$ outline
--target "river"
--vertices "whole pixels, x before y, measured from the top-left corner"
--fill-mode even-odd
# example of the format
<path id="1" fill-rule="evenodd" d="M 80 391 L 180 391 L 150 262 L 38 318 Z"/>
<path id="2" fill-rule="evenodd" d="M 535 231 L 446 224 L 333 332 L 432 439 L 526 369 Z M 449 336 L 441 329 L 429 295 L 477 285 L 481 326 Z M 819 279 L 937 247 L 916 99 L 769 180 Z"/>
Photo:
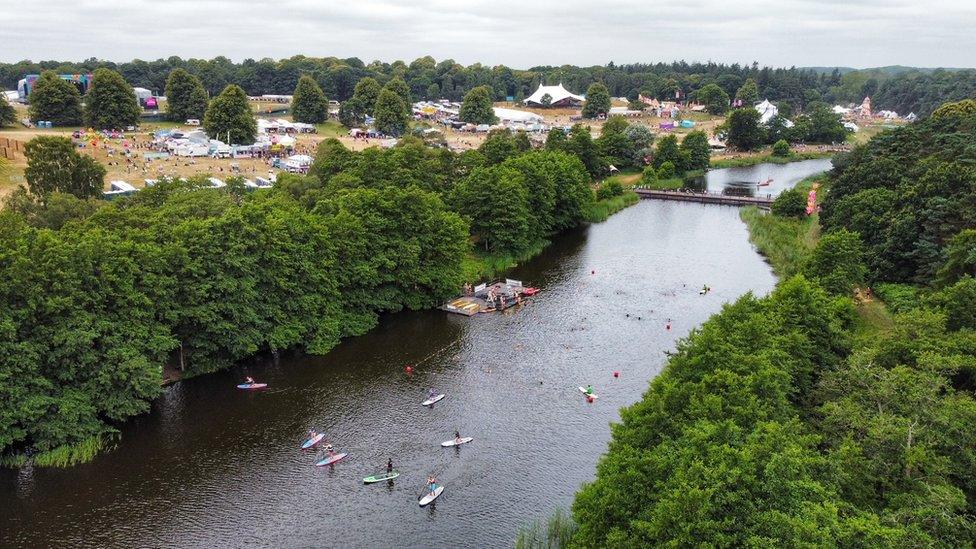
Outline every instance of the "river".
<path id="1" fill-rule="evenodd" d="M 151 413 L 125 423 L 117 448 L 84 465 L 68 469 L 0 470 L 0 545 L 32 547 L 72 546 L 289 547 L 503 547 L 512 545 L 519 526 L 569 505 L 580 484 L 592 479 L 621 407 L 637 402 L 679 338 L 745 292 L 767 293 L 776 282 L 768 266 L 752 248 L 736 208 L 689 203 L 644 201 L 597 224 L 561 235 L 542 255 L 509 274 L 543 290 L 524 308 L 470 318 L 434 311 L 388 314 L 370 334 L 345 341 L 326 356 L 283 355 L 277 360 L 257 359 L 227 371 L 174 384 L 153 404 Z M 314 468 L 314 454 L 297 450 L 305 432 L 312 427 L 324 430 L 347 459 L 331 468 Z M 447 489 L 433 507 L 419 508 L 416 497 L 432 472 Z M 402 474 L 393 485 L 363 485 L 361 479 L 382 469 L 390 456 Z M 246 393 L 233 388 L 245 374 L 270 384 L 268 391 Z M 455 428 L 476 440 L 458 449 L 442 449 L 438 442 L 452 438 Z M 430 409 L 420 406 L 429 386 L 448 395 Z M 592 383 L 599 398 L 589 405 L 575 387 Z M 404 373 L 406 365 L 416 365 L 412 377 Z M 703 283 L 714 291 L 699 296 Z"/>
<path id="2" fill-rule="evenodd" d="M 799 181 L 811 175 L 829 170 L 832 166 L 830 158 L 807 160 L 782 164 L 765 163 L 747 167 L 711 170 L 697 182 L 697 188 L 706 188 L 710 192 L 749 196 L 777 196 L 783 191 L 791 188 Z M 759 182 L 770 184 L 758 187 Z"/>

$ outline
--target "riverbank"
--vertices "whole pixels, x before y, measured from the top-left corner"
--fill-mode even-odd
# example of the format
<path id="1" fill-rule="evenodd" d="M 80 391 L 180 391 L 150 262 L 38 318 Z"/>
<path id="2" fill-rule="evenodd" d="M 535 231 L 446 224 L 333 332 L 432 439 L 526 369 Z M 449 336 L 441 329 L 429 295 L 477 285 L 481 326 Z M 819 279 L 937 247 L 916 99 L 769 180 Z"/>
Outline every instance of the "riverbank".
<path id="1" fill-rule="evenodd" d="M 784 280 L 800 272 L 806 260 L 818 242 L 820 233 L 819 217 L 817 213 L 801 218 L 788 218 L 772 215 L 753 206 L 740 209 L 740 217 L 748 228 L 750 241 L 769 262 L 777 276 Z M 798 183 L 794 188 L 805 194 L 809 191 L 814 183 L 826 183 L 827 175 L 819 174 L 807 178 Z"/>
<path id="2" fill-rule="evenodd" d="M 547 239 L 539 241 L 532 246 L 525 253 L 515 256 L 507 255 L 482 254 L 474 252 L 461 263 L 465 281 L 474 282 L 494 278 L 506 271 L 514 268 L 538 256 L 550 245 L 551 241 Z M 592 202 L 584 212 L 583 219 L 585 223 L 600 223 L 606 221 L 614 214 L 639 202 L 640 198 L 635 192 L 626 189 L 623 194 L 612 198 Z"/>
<path id="3" fill-rule="evenodd" d="M 767 260 L 778 277 L 785 279 L 801 273 L 812 252 L 820 240 L 821 230 L 818 213 L 802 218 L 787 218 L 774 215 L 754 207 L 740 209 L 740 217 L 748 228 L 750 241 Z M 891 313 L 885 303 L 877 295 L 859 294 L 854 302 L 859 321 L 857 334 L 871 336 L 890 331 L 894 324 Z M 820 184 L 817 201 L 819 205 L 829 187 L 829 178 L 825 173 L 807 177 L 794 187 L 805 195 L 816 184 Z"/>

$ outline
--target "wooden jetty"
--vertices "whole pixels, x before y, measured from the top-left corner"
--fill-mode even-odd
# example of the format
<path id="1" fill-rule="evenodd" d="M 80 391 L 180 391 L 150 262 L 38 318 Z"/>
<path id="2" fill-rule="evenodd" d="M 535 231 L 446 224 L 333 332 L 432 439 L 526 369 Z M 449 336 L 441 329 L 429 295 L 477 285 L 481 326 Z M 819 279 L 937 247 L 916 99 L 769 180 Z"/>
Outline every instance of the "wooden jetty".
<path id="1" fill-rule="evenodd" d="M 471 291 L 448 302 L 439 308 L 449 312 L 468 316 L 505 309 L 509 307 L 521 304 L 524 297 L 535 295 L 539 289 L 523 286 L 519 280 L 507 279 L 503 282 L 497 282 L 490 284 L 482 284 L 474 287 Z"/>
<path id="2" fill-rule="evenodd" d="M 635 188 L 634 191 L 643 199 L 667 200 L 693 202 L 734 206 L 749 206 L 770 207 L 775 199 L 769 196 L 759 197 L 726 195 L 718 193 L 706 192 L 694 192 L 670 190 L 656 190 Z"/>

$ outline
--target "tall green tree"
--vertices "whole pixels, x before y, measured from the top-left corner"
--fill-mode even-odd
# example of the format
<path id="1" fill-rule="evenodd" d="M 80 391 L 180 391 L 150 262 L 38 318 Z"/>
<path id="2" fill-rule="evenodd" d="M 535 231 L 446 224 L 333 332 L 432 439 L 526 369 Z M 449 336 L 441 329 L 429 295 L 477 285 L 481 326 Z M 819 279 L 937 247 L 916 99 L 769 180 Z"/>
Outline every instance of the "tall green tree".
<path id="1" fill-rule="evenodd" d="M 364 108 L 366 113 L 371 113 L 374 108 L 380 92 L 382 88 L 374 78 L 368 76 L 359 80 L 355 87 L 352 99 L 359 101 Z"/>
<path id="2" fill-rule="evenodd" d="M 492 90 L 487 85 L 474 88 L 465 95 L 459 113 L 459 119 L 462 121 L 475 124 L 493 124 L 499 120 L 493 111 Z"/>
<path id="3" fill-rule="evenodd" d="M 229 141 L 229 144 L 250 144 L 254 142 L 257 131 L 257 124 L 249 102 L 245 93 L 238 85 L 228 85 L 218 96 L 211 101 L 207 108 L 203 122 L 204 129 L 211 138 Z"/>
<path id="4" fill-rule="evenodd" d="M 681 166 L 681 156 L 677 138 L 674 134 L 669 134 L 658 141 L 652 164 L 658 170 L 664 163 L 669 162 L 676 167 Z"/>
<path id="5" fill-rule="evenodd" d="M 822 237 L 813 251 L 804 270 L 807 276 L 818 281 L 829 292 L 840 295 L 850 295 L 855 287 L 859 286 L 865 281 L 867 270 L 864 260 L 863 244 L 858 234 L 842 229 L 827 233 Z"/>
<path id="6" fill-rule="evenodd" d="M 341 103 L 339 108 L 338 117 L 340 123 L 348 128 L 361 127 L 364 123 L 367 112 L 365 105 L 358 99 L 354 97 Z"/>
<path id="7" fill-rule="evenodd" d="M 752 150 L 758 147 L 763 143 L 764 139 L 763 131 L 759 124 L 760 114 L 752 107 L 733 110 L 727 118 L 726 124 L 728 129 L 727 144 L 737 149 L 745 151 Z"/>
<path id="8" fill-rule="evenodd" d="M 759 102 L 759 91 L 755 80 L 749 77 L 736 92 L 736 99 L 742 101 L 742 107 L 750 108 Z"/>
<path id="9" fill-rule="evenodd" d="M 328 119 L 328 100 L 316 81 L 310 75 L 301 75 L 293 93 L 292 106 L 293 119 L 297 122 L 313 124 L 321 123 Z"/>
<path id="10" fill-rule="evenodd" d="M 408 120 L 402 97 L 392 90 L 384 88 L 379 94 L 374 111 L 375 126 L 378 131 L 384 134 L 394 136 L 398 136 L 406 131 Z"/>
<path id="11" fill-rule="evenodd" d="M 182 123 L 189 119 L 203 120 L 209 100 L 207 92 L 199 78 L 189 73 L 182 68 L 176 68 L 170 72 L 165 84 L 166 106 L 166 115 L 169 120 Z"/>
<path id="12" fill-rule="evenodd" d="M 13 125 L 16 121 L 16 113 L 14 108 L 7 100 L 5 94 L 0 94 L 0 127 L 8 125 Z"/>
<path id="13" fill-rule="evenodd" d="M 729 96 L 722 88 L 715 84 L 708 84 L 697 91 L 696 100 L 705 106 L 707 111 L 711 114 L 716 115 L 723 115 L 728 111 L 730 102 Z"/>
<path id="14" fill-rule="evenodd" d="M 805 116 L 809 122 L 809 128 L 805 141 L 817 143 L 833 143 L 842 142 L 846 139 L 847 132 L 843 125 L 840 115 L 835 114 L 827 104 L 822 102 L 809 103 Z"/>
<path id="15" fill-rule="evenodd" d="M 105 68 L 99 68 L 94 72 L 91 86 L 86 96 L 85 107 L 85 121 L 88 126 L 98 129 L 121 129 L 137 124 L 142 110 L 139 105 L 133 89 L 118 72 Z"/>
<path id="16" fill-rule="evenodd" d="M 32 122 L 43 121 L 49 121 L 56 126 L 76 126 L 82 124 L 82 115 L 81 96 L 77 88 L 71 83 L 62 79 L 52 71 L 44 71 L 34 83 L 29 98 L 29 117 Z"/>
<path id="17" fill-rule="evenodd" d="M 70 194 L 82 199 L 100 196 L 104 184 L 105 168 L 89 156 L 79 154 L 70 140 L 64 137 L 40 136 L 34 138 L 25 145 L 25 153 L 27 164 L 24 174 L 31 193 L 45 200 L 48 195 L 57 192 Z"/>
<path id="18" fill-rule="evenodd" d="M 710 164 L 710 149 L 707 136 L 703 131 L 694 131 L 687 134 L 682 141 L 679 147 L 684 170 L 706 170 Z"/>
<path id="19" fill-rule="evenodd" d="M 408 118 L 412 116 L 412 104 L 411 91 L 409 85 L 401 77 L 397 76 L 389 80 L 383 88 L 396 93 L 402 101 L 404 114 Z M 377 95 L 377 102 L 379 99 L 380 95 Z M 374 111 L 374 117 L 376 116 Z"/>
<path id="20" fill-rule="evenodd" d="M 487 252 L 494 254 L 518 255 L 526 251 L 541 235 L 530 234 L 532 219 L 523 175 L 510 167 L 496 166 L 489 168 L 475 168 L 454 190 L 452 201 L 456 210 L 469 222 L 472 234 L 479 245 Z"/>
<path id="21" fill-rule="evenodd" d="M 609 91 L 604 84 L 597 82 L 590 85 L 586 93 L 586 99 L 582 109 L 582 116 L 585 118 L 596 118 L 602 115 L 605 116 L 610 112 L 611 104 L 611 99 Z"/>

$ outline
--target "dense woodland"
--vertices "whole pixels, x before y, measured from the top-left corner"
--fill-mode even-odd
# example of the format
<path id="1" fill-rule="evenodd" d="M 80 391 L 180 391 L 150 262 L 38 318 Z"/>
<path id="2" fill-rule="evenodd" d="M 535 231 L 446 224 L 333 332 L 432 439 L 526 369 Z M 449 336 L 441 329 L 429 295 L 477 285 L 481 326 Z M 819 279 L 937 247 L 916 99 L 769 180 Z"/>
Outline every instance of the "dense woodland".
<path id="1" fill-rule="evenodd" d="M 571 545 L 585 547 L 712 546 L 971 547 L 976 541 L 976 399 L 976 219 L 972 214 L 976 201 L 976 104 L 967 101 L 938 109 L 928 121 L 886 132 L 837 161 L 822 212 L 824 234 L 809 254 L 794 261 L 800 274 L 784 279 L 769 297 L 743 296 L 686 338 L 640 402 L 623 410 L 621 423 L 614 425 L 608 454 L 599 462 L 596 480 L 584 486 L 572 507 L 577 526 Z M 896 314 L 889 325 L 871 324 L 850 299 L 855 287 L 874 286 Z M 773 209 L 773 217 L 804 215 L 803 193 L 783 194 Z"/>
<path id="2" fill-rule="evenodd" d="M 133 86 L 144 87 L 162 94 L 171 70 L 181 68 L 200 78 L 211 96 L 215 96 L 229 84 L 239 85 L 249 94 L 292 94 L 301 75 L 308 74 L 315 79 L 329 98 L 344 101 L 352 97 L 356 84 L 364 77 L 373 77 L 382 84 L 396 76 L 402 77 L 409 85 L 411 96 L 416 99 L 446 98 L 459 101 L 470 91 L 479 86 L 489 86 L 497 100 L 528 97 L 541 82 L 552 84 L 561 82 L 572 91 L 583 94 L 592 83 L 603 82 L 614 97 L 636 98 L 638 93 L 661 98 L 688 97 L 709 84 L 715 84 L 732 98 L 750 77 L 757 83 L 759 96 L 801 108 L 811 101 L 858 102 L 866 95 L 873 96 L 875 108 L 893 109 L 901 113 L 928 114 L 943 102 L 976 96 L 976 71 L 856 71 L 843 74 L 837 70 L 820 72 L 806 69 L 761 67 L 755 63 L 751 65 L 684 62 L 595 66 L 532 67 L 526 70 L 476 64 L 465 66 L 449 59 L 438 62 L 428 55 L 408 63 L 402 61 L 365 63 L 359 59 L 317 58 L 297 56 L 286 59 L 248 59 L 236 64 L 224 56 L 208 60 L 173 57 L 152 61 L 110 62 L 91 59 L 81 62 L 41 61 L 0 64 L 0 86 L 12 90 L 25 74 L 38 74 L 44 69 L 62 73 L 90 72 L 102 66 L 116 70 Z"/>
<path id="3" fill-rule="evenodd" d="M 506 151 L 490 157 L 478 150 L 459 155 L 404 137 L 396 148 L 352 152 L 335 139 L 322 142 L 309 176 L 282 176 L 273 189 L 248 193 L 238 179 L 224 189 L 203 188 L 206 180 L 167 181 L 111 203 L 91 198 L 66 173 L 60 190 L 42 165 L 29 179 L 40 183 L 14 195 L 0 214 L 0 380 L 0 451 L 9 463 L 19 463 L 21 456 L 74 447 L 93 447 L 123 419 L 147 411 L 150 400 L 160 394 L 164 363 L 187 377 L 220 369 L 256 353 L 298 347 L 312 353 L 326 353 L 343 337 L 361 334 L 373 327 L 382 312 L 431 307 L 456 294 L 465 280 L 479 274 L 478 262 L 490 257 L 523 255 L 544 246 L 548 236 L 581 223 L 595 200 L 585 164 L 570 151 L 519 149 L 517 136 L 495 135 Z M 46 153 L 57 154 L 56 138 L 48 138 Z"/>

